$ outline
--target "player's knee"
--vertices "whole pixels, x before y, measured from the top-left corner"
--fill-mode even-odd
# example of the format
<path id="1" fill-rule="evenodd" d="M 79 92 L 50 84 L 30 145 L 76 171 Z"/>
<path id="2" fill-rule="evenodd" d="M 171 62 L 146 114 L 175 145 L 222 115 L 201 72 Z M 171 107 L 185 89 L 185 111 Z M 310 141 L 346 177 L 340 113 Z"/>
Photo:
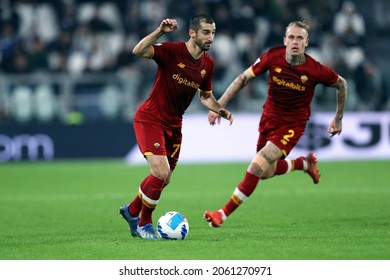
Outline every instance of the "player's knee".
<path id="1" fill-rule="evenodd" d="M 272 169 L 270 165 L 270 168 L 269 168 L 263 172 L 262 179 L 268 179 L 273 177 L 275 172 L 275 169 Z"/>
<path id="2" fill-rule="evenodd" d="M 152 173 L 154 176 L 161 180 L 167 182 L 165 183 L 169 182 L 170 176 L 170 170 L 168 169 L 164 170 L 166 169 L 159 169 L 157 170 L 153 170 Z"/>
<path id="3" fill-rule="evenodd" d="M 264 171 L 260 165 L 256 162 L 252 161 L 247 170 L 250 173 L 259 177 L 263 177 L 262 176 L 264 172 Z"/>
<path id="4" fill-rule="evenodd" d="M 167 177 L 166 176 L 165 182 L 163 186 L 164 189 L 170 182 L 171 174 L 171 173 L 170 171 Z"/>

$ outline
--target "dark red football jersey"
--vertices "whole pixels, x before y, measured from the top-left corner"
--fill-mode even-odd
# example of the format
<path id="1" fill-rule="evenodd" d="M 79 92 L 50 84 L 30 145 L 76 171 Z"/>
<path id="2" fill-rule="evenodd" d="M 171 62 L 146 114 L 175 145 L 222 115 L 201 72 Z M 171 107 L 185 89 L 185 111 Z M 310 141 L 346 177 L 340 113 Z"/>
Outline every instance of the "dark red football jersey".
<path id="1" fill-rule="evenodd" d="M 140 105 L 135 116 L 136 121 L 150 122 L 149 121 L 164 123 L 163 124 L 174 128 L 181 127 L 183 115 L 191 102 L 198 89 L 211 93 L 212 89 L 212 82 L 214 67 L 214 62 L 212 58 L 208 53 L 204 52 L 198 60 L 195 60 L 188 50 L 184 42 L 167 42 L 163 43 L 158 43 L 153 45 L 153 58 L 156 62 L 158 66 L 154 85 L 148 98 Z"/>
<path id="2" fill-rule="evenodd" d="M 310 118 L 311 110 L 311 102 L 314 94 L 315 88 L 317 84 L 322 84 L 326 86 L 330 86 L 336 83 L 338 79 L 338 74 L 328 67 L 321 64 L 310 56 L 305 53 L 306 61 L 303 65 L 293 66 L 287 63 L 286 58 L 286 47 L 276 47 L 269 50 L 259 57 L 251 67 L 253 74 L 257 76 L 264 73 L 269 70 L 268 83 L 269 86 L 267 99 L 263 107 L 263 114 L 283 122 L 300 121 L 306 121 Z"/>

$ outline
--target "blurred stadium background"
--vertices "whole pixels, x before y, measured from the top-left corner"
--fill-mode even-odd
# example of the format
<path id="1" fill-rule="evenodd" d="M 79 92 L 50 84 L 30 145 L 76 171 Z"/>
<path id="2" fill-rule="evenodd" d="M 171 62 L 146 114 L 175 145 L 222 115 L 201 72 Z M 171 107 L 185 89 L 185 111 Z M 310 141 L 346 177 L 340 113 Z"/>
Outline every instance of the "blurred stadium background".
<path id="1" fill-rule="evenodd" d="M 258 55 L 271 46 L 281 44 L 286 24 L 292 20 L 307 20 L 311 25 L 309 53 L 323 63 L 330 66 L 348 79 L 349 85 L 348 113 L 355 114 L 360 122 L 368 112 L 381 121 L 380 126 L 388 130 L 390 102 L 389 80 L 390 76 L 390 57 L 387 50 L 390 45 L 390 2 L 386 0 L 365 1 L 323 0 L 312 1 L 294 0 L 188 0 L 148 0 L 88 1 L 64 0 L 52 1 L 0 0 L 1 15 L 0 60 L 0 162 L 65 158 L 123 158 L 136 145 L 131 125 L 135 110 L 149 93 L 154 79 L 156 64 L 152 61 L 135 58 L 131 52 L 134 45 L 144 36 L 157 27 L 163 18 L 172 17 L 178 20 L 180 28 L 174 33 L 164 36 L 161 40 L 188 40 L 188 20 L 194 14 L 205 12 L 212 15 L 217 25 L 217 34 L 211 51 L 216 63 L 214 94 L 219 97 L 237 74 L 254 62 Z M 257 79 L 229 105 L 235 114 L 253 114 L 257 121 L 266 93 L 266 76 Z M 335 104 L 335 91 L 318 86 L 313 105 L 314 112 L 325 113 L 334 112 Z M 206 113 L 200 103 L 195 100 L 186 114 Z M 387 132 L 384 141 L 390 146 Z M 355 131 L 359 134 L 359 126 Z"/>
<path id="2" fill-rule="evenodd" d="M 390 77 L 390 0 L 353 1 L 331 0 L 192 0 L 44 1 L 0 0 L 0 214 L 0 259 L 19 260 L 42 259 L 145 260 L 279 259 L 390 260 L 388 171 L 390 167 L 390 95 L 388 82 Z M 190 236 L 184 243 L 150 243 L 129 237 L 127 227 L 116 211 L 129 197 L 129 187 L 135 190 L 148 171 L 145 161 L 139 153 L 132 127 L 134 111 L 149 93 L 154 79 L 156 63 L 145 59 L 135 59 L 131 52 L 134 45 L 168 16 L 179 20 L 180 29 L 160 40 L 188 40 L 188 18 L 202 11 L 213 15 L 217 25 L 217 32 L 211 52 L 216 62 L 214 93 L 218 98 L 235 76 L 248 66 L 268 47 L 282 43 L 285 25 L 292 20 L 305 19 L 312 25 L 309 53 L 347 78 L 349 83 L 349 97 L 342 135 L 330 139 L 325 130 L 335 110 L 335 92 L 318 86 L 313 105 L 313 114 L 305 135 L 294 151 L 301 155 L 312 149 L 319 156 L 322 176 L 320 188 L 313 187 L 310 178 L 297 172 L 262 182 L 261 186 L 220 232 L 210 228 L 201 217 L 205 209 L 212 209 L 225 203 L 254 153 L 259 116 L 266 93 L 266 77 L 257 78 L 229 105 L 235 116 L 235 125 L 210 126 L 207 122 L 207 113 L 197 99 L 192 103 L 184 120 L 181 162 L 217 161 L 221 164 L 179 164 L 173 181 L 164 193 L 164 200 L 155 212 L 155 217 L 173 209 L 184 212 L 190 222 Z M 43 274 L 39 269 L 21 269 L 18 263 L 11 276 L 24 275 L 31 279 L 33 273 Z M 60 268 L 61 272 L 78 270 Z M 124 157 L 133 164 L 127 166 Z M 60 269 L 49 275 L 58 275 Z M 328 271 L 339 273 L 331 267 Z"/>

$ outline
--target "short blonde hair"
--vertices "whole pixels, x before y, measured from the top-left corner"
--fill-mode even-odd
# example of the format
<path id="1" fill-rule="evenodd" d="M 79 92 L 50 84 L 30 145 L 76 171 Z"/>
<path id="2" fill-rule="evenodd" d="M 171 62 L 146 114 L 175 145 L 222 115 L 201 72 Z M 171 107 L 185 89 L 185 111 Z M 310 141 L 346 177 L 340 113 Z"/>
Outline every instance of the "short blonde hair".
<path id="1" fill-rule="evenodd" d="M 286 31 L 285 31 L 287 34 L 287 30 L 291 27 L 297 27 L 302 28 L 307 31 L 308 35 L 309 34 L 310 26 L 307 22 L 303 21 L 292 21 L 292 23 L 291 21 L 287 27 L 286 26 Z"/>

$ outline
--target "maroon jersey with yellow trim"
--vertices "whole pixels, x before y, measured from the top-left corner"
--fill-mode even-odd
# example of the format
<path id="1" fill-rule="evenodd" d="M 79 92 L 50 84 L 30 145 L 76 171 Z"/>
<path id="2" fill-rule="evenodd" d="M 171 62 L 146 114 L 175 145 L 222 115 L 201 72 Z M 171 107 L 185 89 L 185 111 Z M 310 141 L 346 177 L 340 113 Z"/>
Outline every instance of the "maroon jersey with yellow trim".
<path id="1" fill-rule="evenodd" d="M 283 122 L 300 121 L 306 121 L 310 118 L 311 110 L 311 102 L 314 94 L 315 88 L 317 84 L 322 84 L 326 86 L 330 86 L 336 83 L 338 79 L 338 74 L 328 67 L 324 66 L 309 55 L 305 54 L 306 60 L 305 64 L 293 66 L 286 62 L 286 47 L 276 47 L 269 50 L 259 57 L 251 67 L 253 74 L 257 76 L 269 70 L 268 83 L 269 86 L 267 99 L 263 107 L 263 114 Z"/>
<path id="2" fill-rule="evenodd" d="M 136 113 L 135 118 L 136 121 L 150 122 L 160 122 L 170 127 L 176 128 L 181 127 L 183 115 L 191 102 L 198 89 L 211 93 L 212 89 L 212 80 L 214 68 L 214 62 L 211 56 L 205 52 L 196 60 L 189 52 L 184 42 L 165 42 L 152 45 L 154 53 L 152 57 L 156 62 L 158 66 L 154 85 L 148 98 L 141 104 Z"/>

